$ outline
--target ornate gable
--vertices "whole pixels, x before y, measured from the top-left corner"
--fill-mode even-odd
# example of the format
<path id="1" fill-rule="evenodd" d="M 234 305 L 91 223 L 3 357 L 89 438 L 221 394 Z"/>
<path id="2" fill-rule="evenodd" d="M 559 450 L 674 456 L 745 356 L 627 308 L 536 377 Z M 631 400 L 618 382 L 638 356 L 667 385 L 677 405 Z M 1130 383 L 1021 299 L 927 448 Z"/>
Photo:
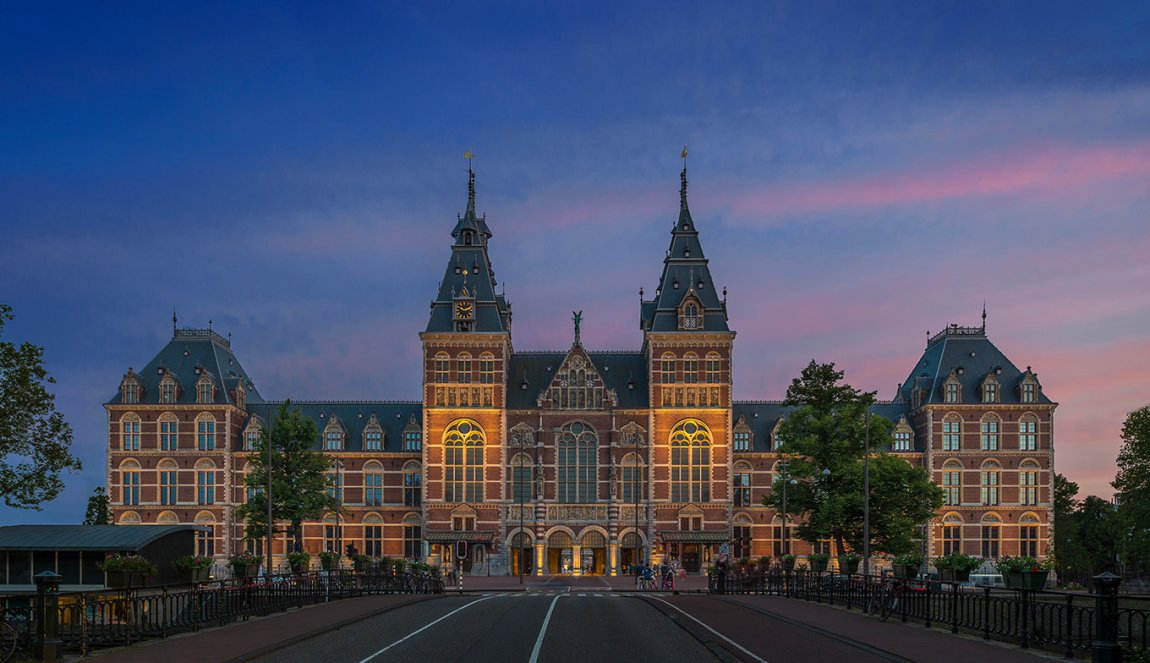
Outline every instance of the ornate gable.
<path id="1" fill-rule="evenodd" d="M 614 389 L 607 389 L 601 375 L 581 346 L 575 344 L 555 374 L 550 384 L 539 395 L 537 400 L 539 407 L 547 409 L 568 410 L 592 410 L 617 405 L 617 397 Z"/>

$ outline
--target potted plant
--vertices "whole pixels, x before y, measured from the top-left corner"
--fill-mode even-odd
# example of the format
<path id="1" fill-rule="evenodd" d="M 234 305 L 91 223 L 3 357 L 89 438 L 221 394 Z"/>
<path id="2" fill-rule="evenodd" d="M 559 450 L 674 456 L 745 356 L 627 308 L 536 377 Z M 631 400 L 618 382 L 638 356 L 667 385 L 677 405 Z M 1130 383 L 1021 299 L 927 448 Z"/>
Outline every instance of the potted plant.
<path id="1" fill-rule="evenodd" d="M 407 564 L 405 559 L 397 559 L 393 561 L 394 565 L 394 569 L 395 575 L 403 575 L 406 569 Z"/>
<path id="2" fill-rule="evenodd" d="M 393 564 L 391 559 L 385 556 L 375 559 L 374 569 L 385 575 L 390 575 L 393 571 Z"/>
<path id="3" fill-rule="evenodd" d="M 262 563 L 262 556 L 256 555 L 248 550 L 244 552 L 234 555 L 229 558 L 229 563 L 232 569 L 233 577 L 252 577 L 258 574 L 260 564 Z"/>
<path id="4" fill-rule="evenodd" d="M 366 554 L 356 553 L 351 556 L 350 558 L 352 562 L 354 570 L 362 572 L 368 570 L 368 565 L 372 562 L 372 558 Z"/>
<path id="5" fill-rule="evenodd" d="M 153 575 L 158 571 L 157 565 L 137 554 L 114 554 L 106 557 L 103 563 L 98 564 L 98 567 L 106 573 L 108 587 L 116 588 L 127 588 L 140 587 L 144 585 L 148 576 Z"/>
<path id="6" fill-rule="evenodd" d="M 967 582 L 971 572 L 983 564 L 981 559 L 959 552 L 955 552 L 935 559 L 934 564 L 940 575 L 940 579 L 944 582 Z"/>
<path id="7" fill-rule="evenodd" d="M 1044 590 L 1048 577 L 1050 565 L 1048 561 L 1039 561 L 1033 557 L 1027 556 L 1019 556 L 1015 557 L 1005 556 L 996 561 L 995 567 L 1001 573 L 1007 586 L 1014 589 L 1033 590 Z"/>
<path id="8" fill-rule="evenodd" d="M 772 559 L 770 555 L 763 555 L 758 558 L 758 567 L 761 572 L 766 572 L 769 568 Z"/>
<path id="9" fill-rule="evenodd" d="M 297 574 L 309 571 L 311 555 L 305 551 L 295 551 L 287 554 L 287 561 L 292 572 Z"/>
<path id="10" fill-rule="evenodd" d="M 750 558 L 747 556 L 743 556 L 738 559 L 738 563 L 741 570 L 744 574 L 750 571 Z"/>
<path id="11" fill-rule="evenodd" d="M 826 571 L 830 558 L 830 554 L 818 553 L 813 553 L 808 555 L 808 561 L 812 572 L 819 573 Z"/>
<path id="12" fill-rule="evenodd" d="M 323 551 L 318 554 L 323 570 L 328 571 L 339 569 L 339 564 L 341 557 L 340 553 L 333 551 Z"/>
<path id="13" fill-rule="evenodd" d="M 893 558 L 892 563 L 893 570 L 896 577 L 904 579 L 910 579 L 914 577 L 922 563 L 923 559 L 918 553 L 907 553 Z"/>
<path id="14" fill-rule="evenodd" d="M 788 553 L 789 554 L 784 554 L 781 558 L 783 569 L 788 572 L 793 571 L 795 567 L 796 556 Z"/>
<path id="15" fill-rule="evenodd" d="M 213 557 L 203 556 L 189 555 L 177 558 L 172 563 L 173 567 L 179 572 L 182 582 L 190 584 L 195 583 L 206 582 L 209 578 L 211 568 L 214 562 Z"/>
<path id="16" fill-rule="evenodd" d="M 839 556 L 838 560 L 840 573 L 851 574 L 857 574 L 861 560 L 861 556 L 853 553 L 848 553 L 843 555 Z"/>

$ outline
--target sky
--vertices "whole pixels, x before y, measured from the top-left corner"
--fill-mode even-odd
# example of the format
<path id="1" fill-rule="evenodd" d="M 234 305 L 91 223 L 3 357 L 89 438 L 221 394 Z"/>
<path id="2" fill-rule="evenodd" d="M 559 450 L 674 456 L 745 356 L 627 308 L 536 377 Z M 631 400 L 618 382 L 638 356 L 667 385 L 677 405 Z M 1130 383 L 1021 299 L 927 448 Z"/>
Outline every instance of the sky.
<path id="1" fill-rule="evenodd" d="M 7 3 L 0 26 L 0 301 L 15 308 L 4 339 L 42 344 L 60 409 L 75 431 L 74 453 L 85 463 L 61 496 L 38 512 L 0 508 L 0 523 L 79 523 L 88 495 L 105 480 L 106 403 L 129 367 L 142 368 L 170 339 L 173 308 L 181 325 L 231 333 L 234 351 L 265 397 L 279 399 L 419 399 L 419 335 L 450 252 L 450 232 L 466 204 L 467 148 L 474 151 L 478 210 L 488 216 L 492 265 L 514 308 L 513 344 L 517 350 L 565 350 L 571 343 L 570 311 L 583 310 L 583 344 L 597 350 L 640 349 L 639 288 L 655 290 L 678 210 L 680 151 L 687 145 L 690 207 L 718 287 L 727 287 L 730 327 L 737 331 L 734 378 L 737 400 L 778 399 L 808 361 L 835 362 L 851 384 L 889 399 L 921 355 L 928 334 L 948 324 L 977 325 L 985 301 L 989 338 L 1019 367 L 1032 366 L 1056 409 L 1056 467 L 1089 494 L 1110 495 L 1123 418 L 1150 401 L 1150 16 L 1150 3 L 1009 2 L 477 3 L 79 3 Z"/>

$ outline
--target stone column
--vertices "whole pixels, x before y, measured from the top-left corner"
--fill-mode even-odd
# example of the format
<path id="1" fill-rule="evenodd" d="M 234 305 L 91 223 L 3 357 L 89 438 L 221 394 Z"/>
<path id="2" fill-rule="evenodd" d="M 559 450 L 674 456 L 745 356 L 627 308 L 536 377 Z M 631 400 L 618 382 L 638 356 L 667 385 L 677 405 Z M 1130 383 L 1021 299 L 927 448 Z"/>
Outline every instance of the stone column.
<path id="1" fill-rule="evenodd" d="M 581 545 L 573 542 L 572 547 L 572 577 L 578 577 L 582 575 Z"/>

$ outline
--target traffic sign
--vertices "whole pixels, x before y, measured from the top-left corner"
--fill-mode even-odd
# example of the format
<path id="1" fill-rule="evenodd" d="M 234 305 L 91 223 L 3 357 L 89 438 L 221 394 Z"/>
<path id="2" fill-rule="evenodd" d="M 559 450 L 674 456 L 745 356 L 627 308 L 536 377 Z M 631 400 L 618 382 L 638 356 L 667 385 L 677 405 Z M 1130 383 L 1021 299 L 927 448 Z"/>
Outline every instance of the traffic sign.
<path id="1" fill-rule="evenodd" d="M 719 547 L 719 553 L 724 555 L 729 554 L 730 550 L 729 543 L 722 543 Z"/>

